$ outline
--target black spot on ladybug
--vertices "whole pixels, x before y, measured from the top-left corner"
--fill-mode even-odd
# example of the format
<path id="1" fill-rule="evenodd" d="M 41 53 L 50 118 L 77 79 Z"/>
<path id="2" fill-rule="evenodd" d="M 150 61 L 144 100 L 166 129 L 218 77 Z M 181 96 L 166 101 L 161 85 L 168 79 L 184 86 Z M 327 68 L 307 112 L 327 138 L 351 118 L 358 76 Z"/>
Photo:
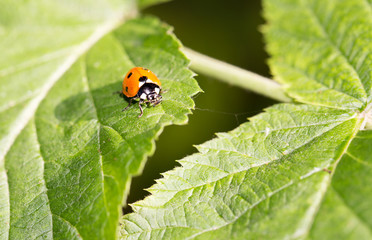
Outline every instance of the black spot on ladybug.
<path id="1" fill-rule="evenodd" d="M 128 76 L 129 79 L 132 75 L 132 72 L 130 72 Z"/>
<path id="2" fill-rule="evenodd" d="M 128 87 L 127 85 L 125 89 L 126 91 L 127 93 L 128 91 Z"/>
<path id="3" fill-rule="evenodd" d="M 147 80 L 149 78 L 146 76 L 141 76 L 139 79 L 140 82 L 143 82 Z"/>
<path id="4" fill-rule="evenodd" d="M 148 71 L 148 69 L 147 68 L 143 68 L 143 70 Z"/>

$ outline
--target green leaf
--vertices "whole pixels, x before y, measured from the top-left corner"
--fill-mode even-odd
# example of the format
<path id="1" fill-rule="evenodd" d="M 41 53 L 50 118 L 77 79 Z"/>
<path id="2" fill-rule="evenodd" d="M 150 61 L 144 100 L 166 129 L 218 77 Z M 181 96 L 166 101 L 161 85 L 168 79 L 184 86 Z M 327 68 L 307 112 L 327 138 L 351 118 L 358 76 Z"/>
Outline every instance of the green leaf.
<path id="1" fill-rule="evenodd" d="M 0 239 L 21 239 L 50 238 L 61 239 L 115 239 L 122 205 L 125 201 L 132 175 L 141 173 L 146 157 L 154 152 L 154 141 L 167 124 L 184 124 L 194 104 L 191 97 L 200 90 L 187 67 L 189 62 L 179 50 L 180 44 L 172 34 L 170 28 L 155 18 L 140 18 L 128 21 L 121 27 L 109 34 L 120 23 L 136 11 L 134 1 L 96 1 L 93 7 L 88 2 L 64 1 L 31 1 L 22 6 L 16 1 L 3 2 L 0 15 L 2 26 L 1 50 L 4 57 L 0 61 L 0 83 L 2 87 L 0 98 Z M 114 91 L 121 91 L 122 76 L 133 66 L 146 66 L 157 74 L 167 92 L 163 96 L 164 101 L 155 108 L 146 108 L 143 117 L 138 120 L 139 108 L 134 106 L 124 113 L 120 110 L 128 104 Z"/>
<path id="2" fill-rule="evenodd" d="M 272 107 L 231 132 L 222 134 L 218 134 L 218 138 L 198 146 L 200 153 L 184 158 L 179 162 L 182 166 L 166 173 L 149 191 L 153 194 L 145 199 L 132 205 L 135 213 L 123 217 L 122 239 L 128 239 L 272 239 L 295 238 L 306 236 L 324 195 L 327 191 L 334 176 L 327 171 L 335 171 L 338 163 L 349 143 L 360 127 L 361 122 L 357 115 L 346 111 L 306 105 L 283 104 Z"/>
<path id="3" fill-rule="evenodd" d="M 371 1 L 361 0 L 330 0 L 326 1 L 320 0 L 308 0 L 304 1 L 292 0 L 264 0 L 265 16 L 269 24 L 264 28 L 268 45 L 268 50 L 272 57 L 270 61 L 271 69 L 276 79 L 283 84 L 288 94 L 298 101 L 341 109 L 363 109 L 371 102 L 372 94 L 372 10 Z"/>
<path id="4" fill-rule="evenodd" d="M 372 198 L 372 150 L 370 146 L 372 145 L 372 131 L 361 131 L 354 139 L 350 145 L 346 153 L 341 160 L 333 177 L 334 178 L 324 199 L 309 234 L 312 239 L 372 239 L 372 221 L 371 217 L 372 211 L 370 198 Z"/>
<path id="5" fill-rule="evenodd" d="M 114 29 L 127 18 L 135 14 L 136 10 L 134 1 L 130 0 L 121 1 L 111 0 L 99 0 L 90 5 L 86 2 L 69 0 L 65 1 L 25 1 L 21 2 L 9 0 L 2 0 L 0 4 L 0 49 L 2 56 L 0 60 L 0 82 L 1 86 L 0 105 L 0 169 L 3 168 L 3 158 L 20 132 L 33 116 L 39 104 L 51 88 L 71 66 L 86 51 L 97 41 L 106 34 Z"/>

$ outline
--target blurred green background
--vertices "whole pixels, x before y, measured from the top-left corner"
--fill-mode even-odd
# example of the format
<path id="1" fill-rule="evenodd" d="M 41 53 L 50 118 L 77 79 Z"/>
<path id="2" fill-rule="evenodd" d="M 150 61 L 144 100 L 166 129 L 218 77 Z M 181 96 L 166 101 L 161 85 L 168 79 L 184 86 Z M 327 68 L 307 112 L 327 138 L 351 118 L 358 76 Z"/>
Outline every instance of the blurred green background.
<path id="1" fill-rule="evenodd" d="M 154 6 L 145 10 L 144 14 L 154 15 L 174 27 L 175 34 L 181 41 L 183 45 L 207 55 L 227 62 L 265 76 L 270 76 L 268 67 L 266 63 L 268 57 L 264 49 L 263 37 L 259 30 L 263 23 L 261 0 L 175 0 L 166 3 Z M 133 178 L 127 203 L 132 203 L 150 194 L 144 190 L 154 184 L 156 179 L 161 178 L 160 174 L 180 164 L 175 161 L 196 152 L 195 146 L 213 138 L 216 132 L 223 132 L 232 130 L 252 116 L 258 114 L 262 109 L 275 103 L 275 101 L 236 87 L 231 86 L 199 74 L 196 79 L 204 92 L 194 97 L 196 108 L 189 117 L 189 124 L 182 126 L 168 126 L 157 141 L 155 154 L 148 159 L 142 175 L 137 177 Z M 124 212 L 131 212 L 130 207 L 125 207 Z"/>

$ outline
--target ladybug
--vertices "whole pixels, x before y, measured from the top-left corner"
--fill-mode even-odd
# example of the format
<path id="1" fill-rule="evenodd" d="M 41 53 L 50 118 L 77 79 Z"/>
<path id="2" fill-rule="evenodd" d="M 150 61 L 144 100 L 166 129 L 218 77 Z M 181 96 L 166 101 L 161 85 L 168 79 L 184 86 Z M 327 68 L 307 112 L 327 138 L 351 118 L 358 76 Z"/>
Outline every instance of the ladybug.
<path id="1" fill-rule="evenodd" d="M 130 99 L 127 107 L 121 111 L 126 111 L 131 105 L 133 100 L 139 100 L 139 107 L 141 112 L 139 118 L 143 115 L 143 110 L 141 104 L 146 103 L 150 104 L 151 106 L 155 106 L 162 101 L 161 90 L 161 83 L 160 81 L 153 72 L 145 68 L 139 67 L 135 67 L 128 71 L 128 72 L 124 78 L 122 85 L 122 93 Z"/>

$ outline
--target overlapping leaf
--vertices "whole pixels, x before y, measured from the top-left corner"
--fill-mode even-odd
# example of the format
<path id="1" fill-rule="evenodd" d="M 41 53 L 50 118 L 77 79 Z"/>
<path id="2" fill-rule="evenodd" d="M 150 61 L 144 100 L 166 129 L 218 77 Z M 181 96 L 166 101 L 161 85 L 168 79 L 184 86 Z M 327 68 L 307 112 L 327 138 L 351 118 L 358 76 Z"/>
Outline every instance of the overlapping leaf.
<path id="1" fill-rule="evenodd" d="M 124 239 L 235 239 L 250 238 L 281 239 L 287 236 L 297 237 L 305 235 L 308 230 L 325 192 L 331 180 L 331 176 L 326 170 L 333 170 L 353 135 L 358 129 L 360 122 L 353 113 L 308 105 L 278 105 L 251 119 L 251 123 L 246 123 L 229 133 L 219 134 L 217 139 L 198 146 L 200 153 L 187 157 L 180 161 L 182 166 L 164 174 L 164 179 L 160 179 L 157 184 L 149 189 L 153 195 L 132 205 L 135 213 L 124 216 L 122 233 Z"/>
<path id="2" fill-rule="evenodd" d="M 372 9 L 371 2 L 364 0 L 332 0 L 328 1 L 316 0 L 270 0 L 264 1 L 265 11 L 265 16 L 269 23 L 265 30 L 269 53 L 273 56 L 270 62 L 272 72 L 277 80 L 284 84 L 287 93 L 298 101 L 343 109 L 363 109 L 371 101 L 372 73 Z"/>
<path id="3" fill-rule="evenodd" d="M 33 2 L 26 9 L 36 11 L 22 17 L 5 18 L 10 21 L 5 27 L 14 24 L 20 28 L 5 28 L 2 47 L 9 61 L 1 61 L 2 87 L 1 139 L 0 182 L 0 239 L 23 239 L 50 238 L 63 239 L 116 239 L 118 221 L 132 175 L 139 173 L 147 156 L 154 152 L 154 140 L 165 126 L 172 123 L 181 124 L 187 122 L 187 115 L 194 104 L 190 97 L 200 91 L 188 68 L 188 61 L 178 49 L 180 44 L 171 33 L 170 28 L 154 18 L 142 18 L 129 21 L 113 33 L 103 37 L 135 9 L 132 1 L 107 3 L 103 1 L 83 11 L 77 18 L 64 18 L 81 12 L 87 3 L 63 2 Z M 172 89 L 165 94 L 163 103 L 155 108 L 146 109 L 143 117 L 138 119 L 139 108 L 133 107 L 124 113 L 120 110 L 128 104 L 125 100 L 113 93 L 120 90 L 123 75 L 133 66 L 143 66 L 152 69 L 162 81 L 164 88 Z M 23 8 L 11 0 L 6 10 L 13 9 L 21 16 Z M 14 41 L 17 36 L 21 38 L 14 49 L 7 49 L 4 43 Z M 26 20 L 27 15 L 32 26 L 19 26 L 14 21 Z M 107 24 L 99 26 L 107 16 Z M 55 11 L 43 12 L 50 7 Z M 97 18 L 91 17 L 97 12 Z M 38 29 L 42 33 L 37 37 Z M 34 38 L 41 41 L 30 41 Z M 91 51 L 83 55 L 91 47 Z M 116 10 L 121 14 L 115 15 Z"/>

